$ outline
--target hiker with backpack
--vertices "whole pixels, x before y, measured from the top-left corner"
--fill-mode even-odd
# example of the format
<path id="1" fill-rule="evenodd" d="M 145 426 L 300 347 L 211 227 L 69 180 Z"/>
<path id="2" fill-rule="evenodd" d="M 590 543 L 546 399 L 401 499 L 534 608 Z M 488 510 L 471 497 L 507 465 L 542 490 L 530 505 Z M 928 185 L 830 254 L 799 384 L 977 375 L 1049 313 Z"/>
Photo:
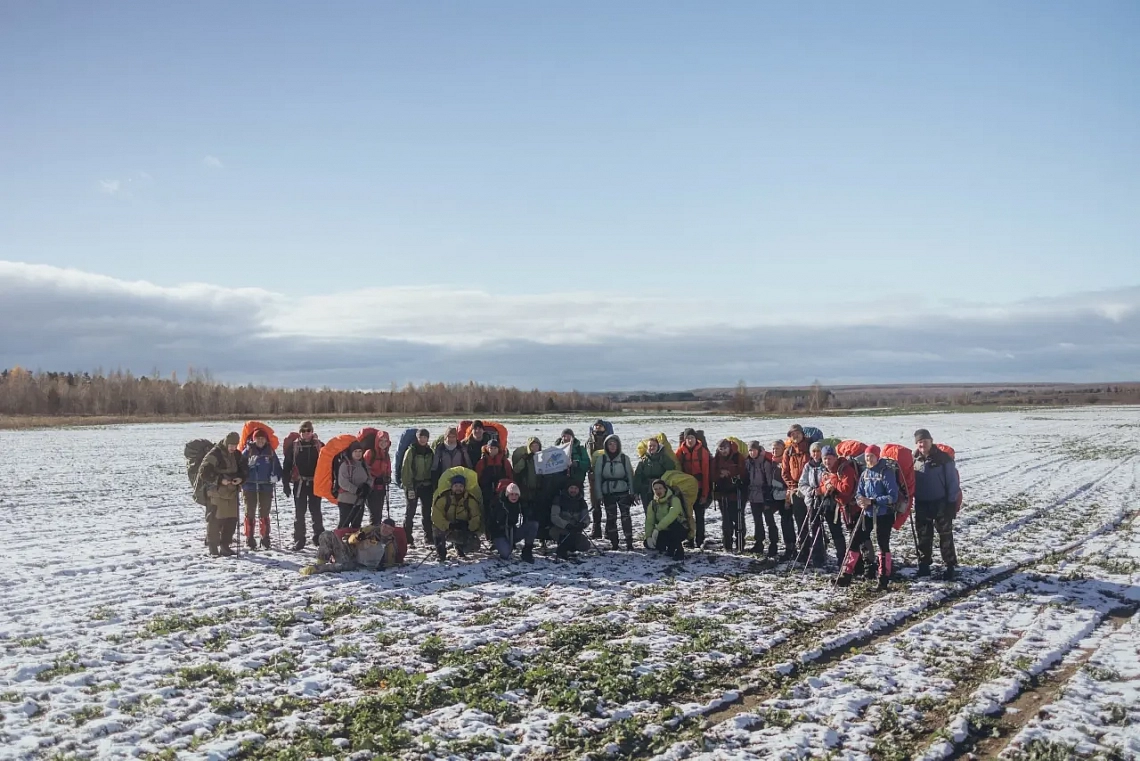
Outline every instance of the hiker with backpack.
<path id="1" fill-rule="evenodd" d="M 653 499 L 652 483 L 663 476 L 668 471 L 676 469 L 674 464 L 659 441 L 655 438 L 650 438 L 646 445 L 646 454 L 637 465 L 634 475 L 634 485 L 635 491 L 643 506 L 646 510 Z"/>
<path id="2" fill-rule="evenodd" d="M 242 486 L 245 503 L 245 519 L 244 523 L 247 545 L 250 550 L 258 547 L 253 532 L 254 516 L 258 518 L 261 549 L 267 549 L 271 547 L 269 518 L 277 483 L 280 482 L 283 472 L 282 464 L 275 450 L 270 444 L 269 437 L 266 431 L 256 428 L 253 432 L 242 454 L 246 461 L 249 474 Z"/>
<path id="3" fill-rule="evenodd" d="M 551 539 L 556 542 L 556 556 L 562 559 L 569 559 L 572 553 L 586 552 L 593 546 L 585 534 L 590 518 L 588 505 L 582 494 L 581 486 L 572 480 L 561 493 L 552 501 L 550 514 L 551 526 Z"/>
<path id="4" fill-rule="evenodd" d="M 514 482 L 514 472 L 510 461 L 502 451 L 497 438 L 492 438 L 483 446 L 481 455 L 476 464 L 474 469 L 477 475 L 485 506 L 490 506 L 495 500 L 497 487 L 504 480 Z"/>
<path id="5" fill-rule="evenodd" d="M 698 497 L 693 507 L 695 519 L 695 540 L 688 544 L 695 548 L 702 548 L 705 540 L 705 512 L 711 500 L 711 477 L 712 459 L 706 445 L 702 442 L 693 428 L 687 428 L 684 432 L 682 441 L 676 451 L 676 459 L 681 471 L 695 478 L 698 484 Z"/>
<path id="6" fill-rule="evenodd" d="M 915 490 L 915 509 L 914 518 L 918 541 L 918 576 L 929 576 L 931 571 L 934 532 L 938 533 L 940 554 L 944 565 L 942 580 L 954 580 L 958 563 L 953 535 L 953 523 L 961 497 L 960 477 L 952 457 L 934 444 L 930 431 L 920 428 L 915 433 L 916 448 L 914 452 Z"/>
<path id="7" fill-rule="evenodd" d="M 591 488 L 592 493 L 596 492 L 601 497 L 606 515 L 605 534 L 614 550 L 619 549 L 619 539 L 617 523 L 620 511 L 622 532 L 625 538 L 627 550 L 633 551 L 633 528 L 630 510 L 634 500 L 634 471 L 630 458 L 622 452 L 621 439 L 615 435 L 609 435 L 605 440 L 601 452 L 596 455 L 592 463 L 594 478 Z"/>
<path id="8" fill-rule="evenodd" d="M 402 486 L 405 490 L 406 508 L 404 527 L 408 540 L 409 546 L 414 546 L 413 529 L 414 520 L 418 509 L 421 515 L 422 527 L 425 541 L 429 546 L 434 544 L 433 533 L 433 525 L 431 513 L 434 489 L 437 479 L 433 478 L 434 453 L 429 444 L 431 435 L 427 429 L 418 429 L 413 443 L 407 448 L 402 462 L 401 475 Z"/>
<path id="9" fill-rule="evenodd" d="M 800 491 L 800 481 L 803 471 L 810 459 L 810 451 L 811 443 L 804 434 L 803 428 L 799 423 L 789 427 L 788 436 L 781 462 L 782 475 L 786 486 L 785 508 L 795 520 L 797 553 L 804 540 L 803 536 L 808 531 L 805 524 L 809 508 Z"/>
<path id="10" fill-rule="evenodd" d="M 822 459 L 822 443 L 816 442 L 809 445 L 809 458 L 802 471 L 798 488 L 799 496 L 805 505 L 804 515 L 796 515 L 797 523 L 802 524 L 803 528 L 799 534 L 798 561 L 807 563 L 809 556 L 814 567 L 821 567 L 825 564 L 827 539 L 822 530 L 826 512 L 819 491 L 825 469 Z"/>
<path id="11" fill-rule="evenodd" d="M 292 496 L 295 506 L 293 540 L 293 551 L 301 551 L 306 545 L 305 519 L 306 512 L 310 515 L 313 527 L 313 545 L 317 546 L 320 535 L 324 532 L 321 496 L 314 494 L 314 479 L 322 443 L 315 435 L 313 423 L 305 420 L 300 426 L 298 432 L 287 437 L 283 446 L 284 458 L 283 470 L 287 477 L 283 481 L 283 490 L 286 497 Z"/>
<path id="12" fill-rule="evenodd" d="M 767 557 L 775 559 L 779 556 L 779 534 L 774 510 L 770 508 L 773 501 L 772 493 L 774 484 L 773 478 L 782 489 L 783 485 L 778 468 L 768 456 L 760 442 L 753 439 L 749 444 L 749 450 L 745 465 L 748 481 L 747 497 L 754 523 L 754 544 L 748 551 L 753 554 L 765 554 L 764 545 L 766 534 L 769 539 Z"/>
<path id="13" fill-rule="evenodd" d="M 480 540 L 478 534 L 482 527 L 482 511 L 478 499 L 469 492 L 466 478 L 458 473 L 450 479 L 449 487 L 438 495 L 432 505 L 431 512 L 435 538 L 435 546 L 439 562 L 445 562 L 447 558 L 447 546 L 449 541 L 453 544 L 459 557 L 464 558 L 467 554 L 479 550 Z"/>
<path id="14" fill-rule="evenodd" d="M 592 524 L 591 539 L 601 539 L 603 535 L 602 517 L 603 511 L 602 496 L 595 487 L 595 474 L 592 470 L 589 474 L 590 490 L 590 501 L 592 513 Z M 613 433 L 613 427 L 603 420 L 599 419 L 593 424 L 586 446 L 587 451 L 591 457 L 591 464 L 594 457 L 604 449 L 606 438 Z"/>
<path id="15" fill-rule="evenodd" d="M 721 514 L 723 547 L 726 552 L 743 552 L 745 531 L 743 501 L 748 492 L 748 473 L 744 456 L 735 442 L 725 438 L 718 443 L 717 450 L 712 462 L 712 495 L 717 501 Z M 757 536 L 761 535 L 762 528 L 758 527 L 756 531 Z"/>
<path id="16" fill-rule="evenodd" d="M 682 561 L 685 556 L 683 544 L 688 535 L 685 511 L 681 500 L 673 490 L 669 488 L 665 481 L 658 478 L 651 483 L 652 498 L 646 503 L 645 543 L 647 548 L 654 550 L 676 561 Z"/>
<path id="17" fill-rule="evenodd" d="M 492 439 L 496 438 L 494 432 L 487 430 L 482 420 L 474 420 L 467 436 L 463 443 L 467 451 L 468 462 L 471 464 L 466 467 L 474 468 L 483 455 L 484 448 Z"/>
<path id="18" fill-rule="evenodd" d="M 388 489 L 392 479 L 392 465 L 389 452 L 391 445 L 389 434 L 385 431 L 374 431 L 374 445 L 366 448 L 363 459 L 365 465 L 372 479 L 366 502 L 370 517 L 370 525 L 379 526 L 383 519 L 383 510 L 388 497 Z"/>
<path id="19" fill-rule="evenodd" d="M 844 527 L 847 523 L 848 507 L 855 507 L 854 502 L 859 476 L 856 467 L 845 458 L 840 458 L 832 445 L 822 445 L 820 452 L 824 466 L 817 489 L 817 494 L 823 518 L 827 523 L 835 549 L 837 563 L 842 563 L 847 551 L 847 547 Z"/>
<path id="20" fill-rule="evenodd" d="M 336 471 L 337 500 L 339 513 L 338 529 L 360 528 L 368 495 L 373 480 L 363 461 L 365 447 L 358 441 L 352 441 L 344 452 L 339 456 Z"/>
<path id="21" fill-rule="evenodd" d="M 407 544 L 401 545 L 398 536 L 400 531 L 389 518 L 379 524 L 357 529 L 340 529 L 323 533 L 319 538 L 317 562 L 300 570 L 303 576 L 318 573 L 335 573 L 362 570 L 375 571 L 393 567 L 403 562 Z"/>
<path id="22" fill-rule="evenodd" d="M 570 465 L 568 472 L 569 481 L 578 484 L 581 489 L 591 466 L 591 455 L 576 437 L 572 429 L 567 428 L 563 430 L 559 446 L 568 450 Z"/>
<path id="23" fill-rule="evenodd" d="M 435 448 L 432 466 L 433 481 L 438 481 L 444 472 L 454 467 L 472 468 L 474 463 L 469 459 L 467 448 L 460 443 L 458 437 L 458 429 L 454 427 L 448 427 L 445 433 L 444 438 Z"/>
<path id="24" fill-rule="evenodd" d="M 248 476 L 248 463 L 239 450 L 241 437 L 238 432 L 231 432 L 204 456 L 198 468 L 195 480 L 196 499 L 206 502 L 207 540 L 208 553 L 212 556 L 229 556 L 235 554 L 231 548 L 237 526 L 240 511 L 239 496 L 242 484 Z"/>
<path id="25" fill-rule="evenodd" d="M 522 540 L 524 544 L 521 554 L 521 560 L 528 563 L 534 563 L 533 550 L 538 531 L 538 523 L 529 512 L 529 506 L 523 501 L 520 487 L 514 483 L 506 483 L 486 509 L 486 524 L 488 538 L 501 559 L 509 560 L 518 541 Z"/>
<path id="26" fill-rule="evenodd" d="M 860 511 L 851 541 L 851 548 L 844 559 L 836 585 L 843 587 L 850 586 L 856 567 L 862 556 L 860 547 L 867 538 L 873 535 L 879 547 L 878 570 L 878 590 L 886 590 L 893 572 L 890 542 L 894 519 L 894 508 L 899 500 L 899 487 L 895 472 L 881 456 L 881 448 L 873 444 L 865 450 L 864 455 L 867 465 L 860 477 L 856 493 L 856 503 Z"/>

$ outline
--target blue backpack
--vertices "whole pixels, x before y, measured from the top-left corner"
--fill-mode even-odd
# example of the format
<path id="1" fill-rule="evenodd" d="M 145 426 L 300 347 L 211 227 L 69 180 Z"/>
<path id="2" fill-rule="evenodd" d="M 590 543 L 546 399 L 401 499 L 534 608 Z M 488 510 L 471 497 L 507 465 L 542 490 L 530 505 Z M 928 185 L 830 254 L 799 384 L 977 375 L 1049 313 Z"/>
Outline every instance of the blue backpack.
<path id="1" fill-rule="evenodd" d="M 418 428 L 407 428 L 400 437 L 395 461 L 393 467 L 395 481 L 398 486 L 402 487 L 402 465 L 407 451 L 416 439 Z"/>
<path id="2" fill-rule="evenodd" d="M 804 426 L 803 429 L 804 436 L 808 439 L 809 443 L 815 443 L 821 441 L 824 437 L 823 432 L 817 428 L 809 426 Z"/>

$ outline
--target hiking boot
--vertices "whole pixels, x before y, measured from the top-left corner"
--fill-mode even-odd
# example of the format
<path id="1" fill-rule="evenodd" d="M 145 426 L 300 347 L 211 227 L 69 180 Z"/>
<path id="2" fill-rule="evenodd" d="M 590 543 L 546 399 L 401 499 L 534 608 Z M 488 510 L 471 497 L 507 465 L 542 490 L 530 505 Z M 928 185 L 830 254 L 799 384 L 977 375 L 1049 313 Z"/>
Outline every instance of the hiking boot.
<path id="1" fill-rule="evenodd" d="M 292 546 L 292 551 L 299 552 L 304 549 L 306 545 L 305 541 L 302 539 L 294 542 Z"/>
<path id="2" fill-rule="evenodd" d="M 557 557 L 564 560 L 568 560 L 570 556 L 570 551 L 567 547 L 563 546 L 558 548 L 555 554 Z"/>
<path id="3" fill-rule="evenodd" d="M 631 552 L 635 551 L 635 547 L 634 542 L 632 538 L 626 538 L 626 550 Z"/>
<path id="4" fill-rule="evenodd" d="M 864 578 L 867 580 L 873 580 L 879 576 L 878 570 L 875 564 L 871 563 L 866 563 L 864 571 Z"/>
<path id="5" fill-rule="evenodd" d="M 215 557 L 219 555 L 219 548 L 217 544 L 210 544 L 208 548 L 208 552 L 210 556 L 214 556 Z"/>
<path id="6" fill-rule="evenodd" d="M 764 548 L 761 542 L 756 542 L 752 547 L 748 549 L 748 553 L 751 554 L 760 555 L 764 553 Z"/>
<path id="7" fill-rule="evenodd" d="M 695 550 L 695 544 L 692 540 L 686 539 L 683 543 L 683 547 L 691 550 Z"/>
<path id="8" fill-rule="evenodd" d="M 271 544 L 270 537 L 264 534 L 260 539 L 260 545 L 262 549 L 271 549 Z"/>
<path id="9" fill-rule="evenodd" d="M 533 564 L 535 561 L 533 553 L 533 549 L 530 547 L 524 547 L 521 552 L 521 560 L 524 562 Z"/>
<path id="10" fill-rule="evenodd" d="M 931 568 L 929 564 L 920 564 L 916 573 L 916 577 L 927 577 L 931 576 Z"/>
<path id="11" fill-rule="evenodd" d="M 229 545 L 221 545 L 219 549 L 219 555 L 225 557 L 233 556 L 234 552 Z"/>
<path id="12" fill-rule="evenodd" d="M 466 558 L 467 556 L 466 552 L 460 547 L 456 545 L 456 549 L 457 555 L 461 558 Z"/>
<path id="13" fill-rule="evenodd" d="M 256 538 L 252 536 L 248 536 L 246 539 L 247 549 L 253 550 L 257 548 L 257 542 Z"/>
<path id="14" fill-rule="evenodd" d="M 783 554 L 779 556 L 781 562 L 787 562 L 792 561 L 796 559 L 796 553 L 792 550 L 786 550 Z"/>
<path id="15" fill-rule="evenodd" d="M 685 557 L 685 553 L 683 547 L 678 547 L 672 554 L 672 559 L 675 561 L 683 561 Z"/>
<path id="16" fill-rule="evenodd" d="M 767 557 L 773 559 L 777 559 L 780 555 L 778 547 L 775 543 L 769 545 L 767 553 Z"/>
<path id="17" fill-rule="evenodd" d="M 842 573 L 836 578 L 835 583 L 836 587 L 846 588 L 851 586 L 853 575 L 849 573 Z"/>
<path id="18" fill-rule="evenodd" d="M 879 578 L 877 586 L 877 591 L 887 591 L 889 584 L 889 577 L 883 577 Z"/>
<path id="19" fill-rule="evenodd" d="M 446 548 L 441 547 L 437 547 L 437 557 L 439 562 L 445 562 L 447 558 L 447 552 Z"/>
<path id="20" fill-rule="evenodd" d="M 619 540 L 615 537 L 610 540 L 612 551 L 616 551 L 620 549 L 620 544 Z"/>
<path id="21" fill-rule="evenodd" d="M 954 581 L 957 576 L 956 571 L 956 567 L 952 566 L 947 566 L 943 572 L 941 577 L 943 581 Z"/>
<path id="22" fill-rule="evenodd" d="M 590 534 L 590 538 L 595 540 L 602 539 L 603 535 L 602 531 L 600 527 L 595 527 Z M 617 549 L 616 545 L 614 549 Z"/>

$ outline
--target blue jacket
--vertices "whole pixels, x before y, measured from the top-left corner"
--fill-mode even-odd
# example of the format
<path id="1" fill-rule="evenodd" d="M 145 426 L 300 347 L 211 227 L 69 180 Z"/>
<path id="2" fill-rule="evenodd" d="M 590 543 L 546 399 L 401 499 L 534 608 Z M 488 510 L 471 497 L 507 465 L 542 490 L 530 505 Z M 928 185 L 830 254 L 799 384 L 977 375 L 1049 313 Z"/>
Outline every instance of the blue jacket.
<path id="1" fill-rule="evenodd" d="M 872 500 L 874 504 L 864 510 L 865 515 L 873 517 L 880 517 L 891 514 L 894 505 L 899 501 L 899 490 L 897 481 L 894 471 L 881 459 L 874 467 L 865 469 L 860 477 L 855 497 L 864 497 Z"/>
<path id="2" fill-rule="evenodd" d="M 263 448 L 259 448 L 251 442 L 243 451 L 243 456 L 246 460 L 249 470 L 249 475 L 242 488 L 247 491 L 273 491 L 275 484 L 280 481 L 283 473 L 281 462 L 276 452 L 268 444 Z"/>
<path id="3" fill-rule="evenodd" d="M 935 447 L 927 458 L 922 458 L 918 451 L 914 452 L 915 462 L 915 498 L 917 502 L 945 502 L 952 505 L 956 502 L 960 491 L 959 475 L 954 462 L 947 454 Z"/>

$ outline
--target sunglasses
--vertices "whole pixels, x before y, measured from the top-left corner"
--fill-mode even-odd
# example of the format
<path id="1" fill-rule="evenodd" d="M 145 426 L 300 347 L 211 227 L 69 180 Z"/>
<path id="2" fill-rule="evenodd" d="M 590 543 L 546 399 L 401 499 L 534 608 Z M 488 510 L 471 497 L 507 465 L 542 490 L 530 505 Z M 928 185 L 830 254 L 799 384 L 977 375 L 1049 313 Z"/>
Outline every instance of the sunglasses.
<path id="1" fill-rule="evenodd" d="M 300 433 L 313 433 L 314 429 L 310 428 L 304 428 L 300 430 Z"/>

